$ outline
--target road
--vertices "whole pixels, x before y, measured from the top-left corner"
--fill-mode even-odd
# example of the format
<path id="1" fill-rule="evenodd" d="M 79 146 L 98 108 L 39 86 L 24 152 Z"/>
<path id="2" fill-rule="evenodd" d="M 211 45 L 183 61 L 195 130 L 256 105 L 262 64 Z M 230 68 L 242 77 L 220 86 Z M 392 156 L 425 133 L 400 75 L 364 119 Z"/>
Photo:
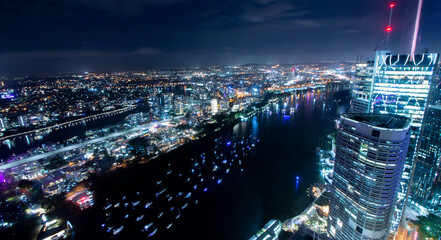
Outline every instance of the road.
<path id="1" fill-rule="evenodd" d="M 26 158 L 13 162 L 5 164 L 0 165 L 0 170 L 3 170 L 18 166 L 27 163 L 35 161 L 52 156 L 79 148 L 92 144 L 100 142 L 117 137 L 136 131 L 140 130 L 144 128 L 148 128 L 152 127 L 157 124 L 163 124 L 167 123 L 171 121 L 170 119 L 165 119 L 167 120 L 162 120 L 157 122 L 140 125 L 131 129 L 120 132 L 113 133 L 105 136 L 89 140 L 81 143 L 75 144 L 57 149 L 49 152 L 40 154 Z"/>

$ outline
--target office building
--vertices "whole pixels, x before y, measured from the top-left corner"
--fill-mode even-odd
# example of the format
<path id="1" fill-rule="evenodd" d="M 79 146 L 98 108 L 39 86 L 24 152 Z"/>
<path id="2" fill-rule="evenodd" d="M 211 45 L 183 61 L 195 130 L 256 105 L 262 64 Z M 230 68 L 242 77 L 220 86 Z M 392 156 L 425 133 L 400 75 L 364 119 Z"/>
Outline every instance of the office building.
<path id="1" fill-rule="evenodd" d="M 414 171 L 409 194 L 411 204 L 422 214 L 426 214 L 429 212 L 437 212 L 441 211 L 441 104 L 429 105 L 426 114 L 424 123 L 419 140 L 419 146 L 415 162 Z"/>
<path id="2" fill-rule="evenodd" d="M 218 112 L 218 103 L 217 99 L 213 99 L 210 101 L 211 107 L 211 113 L 212 115 L 216 115 Z"/>
<path id="3" fill-rule="evenodd" d="M 392 55 L 387 51 L 377 51 L 375 56 L 374 63 L 373 77 L 371 89 L 371 98 L 369 108 L 369 113 L 384 114 L 394 114 L 412 118 L 411 128 L 412 132 L 409 144 L 409 149 L 407 155 L 398 197 L 398 202 L 393 221 L 394 230 L 398 227 L 405 201 L 406 194 L 408 189 L 416 146 L 424 116 L 425 109 L 428 103 L 428 98 L 430 87 L 433 82 L 438 63 L 439 54 L 433 53 L 416 54 L 412 56 L 411 54 L 396 55 Z"/>
<path id="4" fill-rule="evenodd" d="M 18 118 L 18 122 L 20 126 L 24 127 L 28 127 L 29 125 L 28 117 L 26 116 L 19 116 Z"/>
<path id="5" fill-rule="evenodd" d="M 368 113 L 370 101 L 371 84 L 372 80 L 373 72 L 374 60 L 369 60 L 364 63 L 357 63 L 353 88 L 351 101 L 350 108 L 350 113 Z"/>
<path id="6" fill-rule="evenodd" d="M 411 132 L 410 128 L 411 124 L 410 118 L 397 115 L 381 114 L 348 114 L 341 117 L 336 144 L 336 152 L 333 179 L 331 187 L 330 205 L 330 211 L 328 219 L 328 232 L 331 238 L 338 240 L 369 239 L 373 240 L 388 239 L 391 222 L 394 211 Z"/>
<path id="7" fill-rule="evenodd" d="M 4 131 L 8 129 L 9 127 L 8 119 L 5 117 L 0 117 L 0 131 Z"/>

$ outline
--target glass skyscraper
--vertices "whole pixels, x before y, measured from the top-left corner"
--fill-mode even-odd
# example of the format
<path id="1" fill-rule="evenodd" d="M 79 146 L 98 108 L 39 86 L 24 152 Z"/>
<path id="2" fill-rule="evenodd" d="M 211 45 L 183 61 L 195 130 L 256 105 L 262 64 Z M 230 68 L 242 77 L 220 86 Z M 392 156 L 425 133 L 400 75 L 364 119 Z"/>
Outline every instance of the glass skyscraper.
<path id="1" fill-rule="evenodd" d="M 369 112 L 381 114 L 395 114 L 408 117 L 412 119 L 411 127 L 412 131 L 409 147 L 403 173 L 401 185 L 398 197 L 398 202 L 393 221 L 394 228 L 398 227 L 405 201 L 406 194 L 408 189 L 417 143 L 423 121 L 425 109 L 428 103 L 428 99 L 430 88 L 434 80 L 435 73 L 437 69 L 439 54 L 433 53 L 416 54 L 412 57 L 410 54 L 398 55 L 391 55 L 389 51 L 377 51 L 375 56 L 372 82 L 371 89 L 371 99 L 369 108 Z"/>
<path id="2" fill-rule="evenodd" d="M 415 162 L 413 178 L 412 179 L 410 191 L 410 202 L 420 210 L 420 213 L 425 214 L 429 211 L 432 212 L 441 212 L 441 104 L 438 103 L 433 105 L 429 105 L 426 114 L 419 141 L 419 146 Z"/>
<path id="3" fill-rule="evenodd" d="M 408 117 L 412 119 L 412 129 L 418 133 L 421 126 L 429 92 L 431 82 L 435 72 L 438 60 L 438 54 L 430 53 L 415 55 L 413 59 L 408 55 L 391 55 L 386 52 L 385 54 L 376 54 L 375 60 L 374 73 L 371 91 L 371 101 L 370 112 L 385 114 L 396 114 Z"/>
<path id="4" fill-rule="evenodd" d="M 351 101 L 350 110 L 351 113 L 367 113 L 369 109 L 371 85 L 373 72 L 374 60 L 369 60 L 364 63 L 356 63 L 356 70 L 354 84 Z"/>
<path id="5" fill-rule="evenodd" d="M 331 186 L 330 209 L 328 220 L 328 232 L 331 238 L 338 240 L 369 239 L 387 239 L 395 206 L 410 137 L 411 119 L 403 116 L 383 114 L 348 114 L 341 117 L 336 143 L 336 151 L 333 182 Z"/>

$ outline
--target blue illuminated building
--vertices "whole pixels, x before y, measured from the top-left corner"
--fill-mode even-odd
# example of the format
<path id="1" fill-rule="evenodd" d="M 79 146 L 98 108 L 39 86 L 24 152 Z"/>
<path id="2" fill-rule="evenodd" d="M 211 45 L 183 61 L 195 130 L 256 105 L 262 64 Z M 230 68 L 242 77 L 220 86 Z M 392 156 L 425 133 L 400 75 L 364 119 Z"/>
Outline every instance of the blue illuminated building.
<path id="1" fill-rule="evenodd" d="M 398 226 L 405 203 L 405 199 L 408 188 L 418 139 L 423 121 L 425 109 L 428 103 L 429 90 L 433 83 L 438 64 L 439 54 L 433 53 L 428 53 L 412 55 L 408 54 L 398 55 L 391 55 L 389 51 L 377 51 L 375 56 L 373 73 L 371 85 L 371 96 L 369 108 L 369 113 L 386 114 L 395 114 L 411 118 L 412 119 L 411 128 L 412 132 L 402 178 L 401 186 L 398 198 L 398 202 L 393 221 L 394 229 Z"/>
<path id="2" fill-rule="evenodd" d="M 419 141 L 419 146 L 414 168 L 413 179 L 411 183 L 410 193 L 410 203 L 418 208 L 421 214 L 426 214 L 429 212 L 441 212 L 441 104 L 435 104 L 428 107 L 424 123 Z"/>

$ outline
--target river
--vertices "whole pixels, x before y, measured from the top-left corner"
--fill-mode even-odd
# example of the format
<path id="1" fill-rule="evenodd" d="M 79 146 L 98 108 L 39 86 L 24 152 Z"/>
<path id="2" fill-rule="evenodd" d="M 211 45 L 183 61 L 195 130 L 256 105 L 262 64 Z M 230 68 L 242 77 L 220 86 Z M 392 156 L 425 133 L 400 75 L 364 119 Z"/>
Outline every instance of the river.
<path id="1" fill-rule="evenodd" d="M 314 152 L 320 141 L 328 134 L 334 131 L 335 120 L 342 111 L 341 107 L 336 106 L 332 95 L 341 88 L 335 87 L 294 94 L 270 106 L 269 111 L 263 111 L 225 131 L 185 145 L 146 164 L 132 166 L 99 176 L 94 181 L 95 196 L 98 203 L 90 209 L 71 211 L 66 218 L 71 220 L 76 229 L 75 233 L 76 239 L 105 239 L 113 237 L 113 230 L 123 227 L 116 237 L 122 239 L 248 239 L 272 218 L 284 220 L 300 213 L 312 200 L 306 192 L 311 183 L 324 182 L 319 173 L 318 158 Z M 106 210 L 102 208 L 110 203 L 113 206 Z M 144 226 L 151 224 L 145 231 Z M 281 109 L 287 109 L 285 114 Z"/>

